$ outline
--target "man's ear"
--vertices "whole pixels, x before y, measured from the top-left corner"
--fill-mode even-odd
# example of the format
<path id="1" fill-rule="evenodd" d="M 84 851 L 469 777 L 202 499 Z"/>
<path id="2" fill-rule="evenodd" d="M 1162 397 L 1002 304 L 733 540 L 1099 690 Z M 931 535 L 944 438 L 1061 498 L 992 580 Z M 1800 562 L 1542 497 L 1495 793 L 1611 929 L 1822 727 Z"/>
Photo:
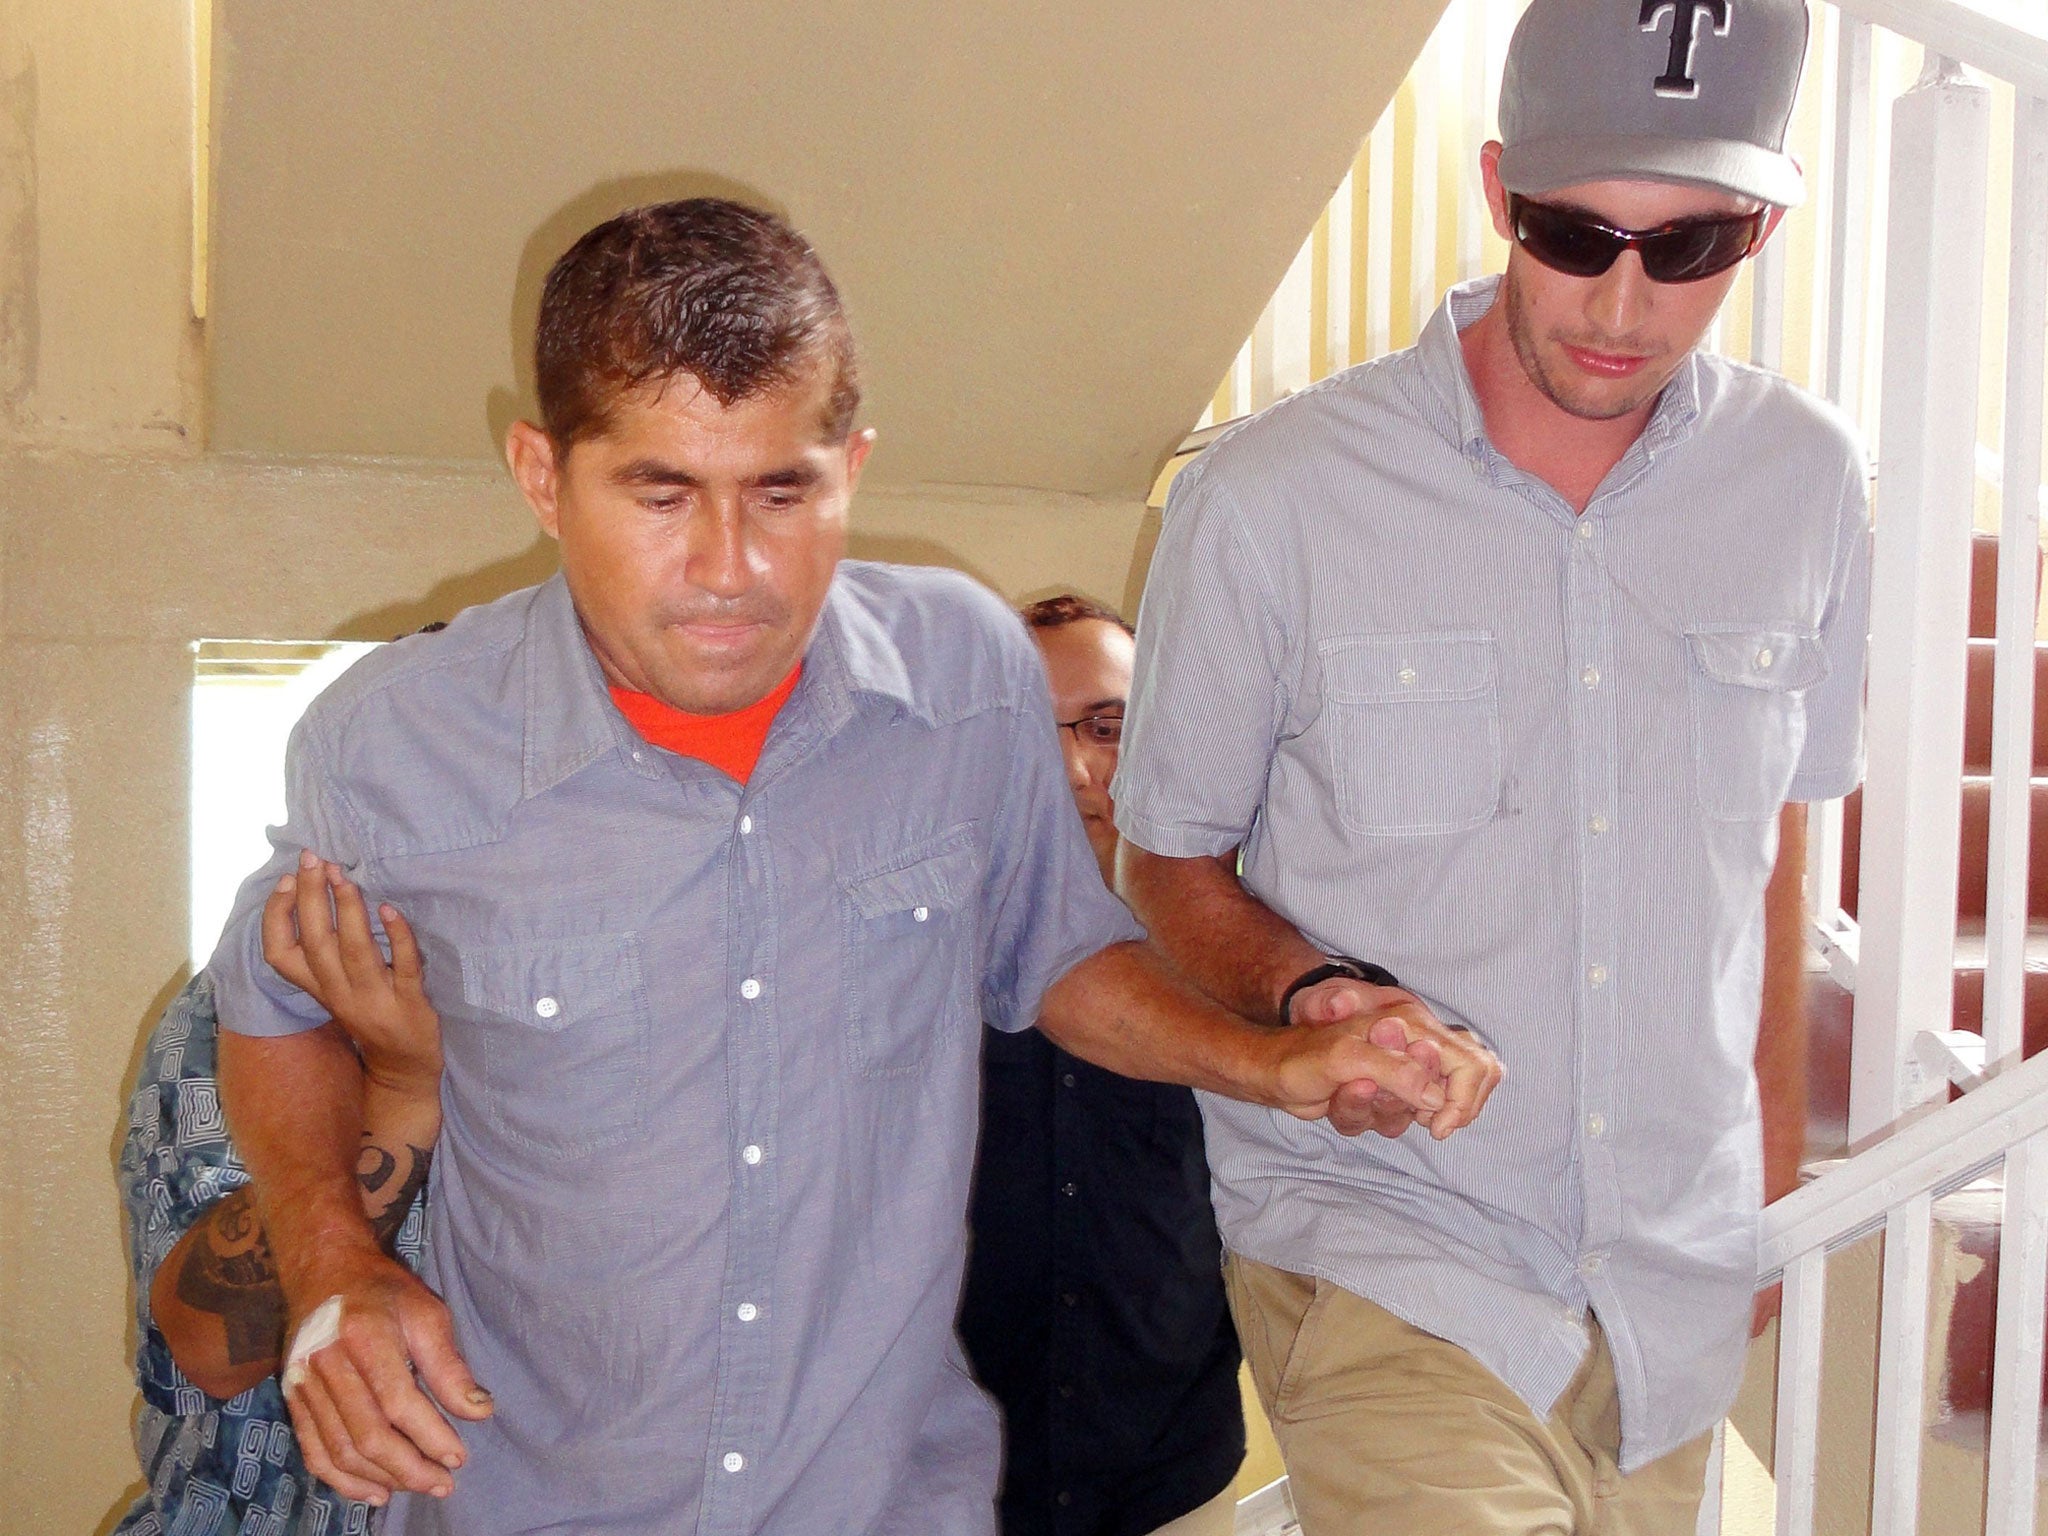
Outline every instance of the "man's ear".
<path id="1" fill-rule="evenodd" d="M 522 420 L 514 422 L 507 432 L 505 451 L 507 464 L 516 483 L 532 509 L 541 528 L 549 537 L 559 539 L 559 509 L 560 463 L 554 442 L 544 429 Z"/>
<path id="2" fill-rule="evenodd" d="M 1508 195 L 1499 178 L 1498 165 L 1503 149 L 1501 142 L 1494 140 L 1484 144 L 1480 151 L 1480 166 L 1485 197 L 1496 233 L 1503 239 L 1512 243 L 1508 212 Z"/>
<path id="3" fill-rule="evenodd" d="M 857 488 L 863 466 L 876 441 L 876 430 L 870 427 L 860 429 L 849 434 L 846 444 L 847 464 L 847 487 L 849 494 Z"/>

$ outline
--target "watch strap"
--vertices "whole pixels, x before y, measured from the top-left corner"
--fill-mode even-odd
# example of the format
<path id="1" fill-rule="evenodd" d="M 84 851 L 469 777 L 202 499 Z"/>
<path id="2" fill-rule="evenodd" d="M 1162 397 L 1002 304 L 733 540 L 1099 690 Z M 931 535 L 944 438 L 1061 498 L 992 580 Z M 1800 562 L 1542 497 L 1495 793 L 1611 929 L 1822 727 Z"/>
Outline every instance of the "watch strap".
<path id="1" fill-rule="evenodd" d="M 1278 1008 L 1279 1022 L 1284 1027 L 1292 1024 L 1291 1005 L 1296 994 L 1329 979 L 1342 977 L 1381 987 L 1398 987 L 1402 985 L 1390 971 L 1375 963 L 1346 956 L 1328 956 L 1325 961 L 1298 976 L 1284 991 Z"/>

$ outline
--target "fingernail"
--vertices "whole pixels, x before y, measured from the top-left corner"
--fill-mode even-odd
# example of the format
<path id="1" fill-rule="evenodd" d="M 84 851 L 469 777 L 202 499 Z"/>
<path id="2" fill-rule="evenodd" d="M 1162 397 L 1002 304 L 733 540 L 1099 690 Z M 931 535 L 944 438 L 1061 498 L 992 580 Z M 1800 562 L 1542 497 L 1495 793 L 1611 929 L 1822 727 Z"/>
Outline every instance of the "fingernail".
<path id="1" fill-rule="evenodd" d="M 290 873 L 280 877 L 275 889 L 279 894 L 291 891 L 295 887 L 296 877 Z"/>
<path id="2" fill-rule="evenodd" d="M 373 1493 L 364 1501 L 375 1507 L 383 1507 L 387 1501 L 387 1495 Z"/>
<path id="3" fill-rule="evenodd" d="M 1424 1091 L 1423 1100 L 1426 1107 L 1433 1111 L 1441 1108 L 1445 1102 L 1445 1096 L 1441 1088 L 1432 1085 Z"/>
<path id="4" fill-rule="evenodd" d="M 452 1471 L 460 1468 L 463 1459 L 457 1454 L 451 1453 L 441 1458 L 443 1465 Z"/>
<path id="5" fill-rule="evenodd" d="M 318 867 L 320 862 L 317 856 L 309 849 L 303 849 L 299 858 L 299 867 L 303 870 L 310 870 Z"/>
<path id="6" fill-rule="evenodd" d="M 493 1396 L 490 1392 L 479 1385 L 471 1388 L 466 1394 L 467 1401 L 476 1406 L 484 1406 L 494 1402 Z"/>
<path id="7" fill-rule="evenodd" d="M 430 1491 L 433 1497 L 444 1499 L 452 1495 L 452 1485 L 442 1484 L 437 1484 Z"/>

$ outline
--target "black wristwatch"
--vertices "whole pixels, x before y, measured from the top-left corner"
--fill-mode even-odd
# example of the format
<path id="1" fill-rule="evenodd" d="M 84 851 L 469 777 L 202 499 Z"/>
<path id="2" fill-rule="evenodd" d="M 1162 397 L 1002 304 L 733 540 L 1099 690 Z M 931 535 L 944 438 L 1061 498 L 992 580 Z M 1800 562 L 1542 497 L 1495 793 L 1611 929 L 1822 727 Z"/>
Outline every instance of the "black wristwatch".
<path id="1" fill-rule="evenodd" d="M 1328 956 L 1325 962 L 1301 974 L 1284 991 L 1278 1009 L 1279 1022 L 1283 1028 L 1291 1025 L 1291 1003 L 1296 994 L 1328 979 L 1343 977 L 1382 987 L 1398 987 L 1402 985 L 1390 971 L 1374 963 L 1347 956 Z"/>

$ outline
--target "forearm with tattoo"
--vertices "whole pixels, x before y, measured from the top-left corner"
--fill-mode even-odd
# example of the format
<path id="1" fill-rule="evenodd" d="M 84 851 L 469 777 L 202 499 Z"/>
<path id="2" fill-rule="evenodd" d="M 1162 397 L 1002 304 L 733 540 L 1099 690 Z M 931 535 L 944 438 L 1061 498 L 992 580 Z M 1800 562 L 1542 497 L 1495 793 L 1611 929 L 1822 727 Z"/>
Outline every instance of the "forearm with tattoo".
<path id="1" fill-rule="evenodd" d="M 222 1198 L 203 1213 L 166 1262 L 172 1269 L 172 1295 L 189 1316 L 173 1319 L 159 1306 L 159 1325 L 187 1374 L 207 1386 L 208 1365 L 224 1362 L 240 1381 L 246 1367 L 262 1366 L 258 1376 L 274 1368 L 283 1351 L 286 1303 L 274 1259 L 257 1216 L 252 1190 L 245 1186 Z M 365 1209 L 380 1245 L 389 1252 L 427 1180 L 433 1149 L 404 1142 L 393 1149 L 366 1132 L 356 1171 Z M 206 1319 L 216 1319 L 224 1334 L 225 1353 L 218 1363 L 196 1335 Z"/>

